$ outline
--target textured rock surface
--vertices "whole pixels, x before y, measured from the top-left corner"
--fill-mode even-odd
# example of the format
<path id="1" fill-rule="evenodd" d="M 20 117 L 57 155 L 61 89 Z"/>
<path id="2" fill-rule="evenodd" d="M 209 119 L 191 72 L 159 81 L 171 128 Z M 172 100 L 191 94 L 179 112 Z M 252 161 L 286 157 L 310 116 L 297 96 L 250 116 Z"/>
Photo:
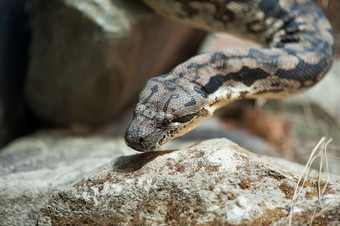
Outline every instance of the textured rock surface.
<path id="1" fill-rule="evenodd" d="M 79 0 L 34 0 L 32 22 L 32 40 L 29 73 L 26 85 L 26 93 L 30 106 L 37 116 L 49 123 L 65 125 L 79 124 L 96 125 L 107 122 L 122 111 L 125 104 L 135 100 L 138 93 L 148 78 L 164 73 L 196 52 L 204 33 L 162 18 L 154 14 L 139 1 L 109 0 L 91 0 L 87 1 Z"/>
<path id="2" fill-rule="evenodd" d="M 85 138 L 75 137 L 37 136 L 20 139 L 16 141 L 4 149 L 0 154 L 0 225 L 36 225 L 38 214 L 40 209 L 50 196 L 52 192 L 59 190 L 79 179 L 86 173 L 118 156 L 134 153 L 128 149 L 122 140 L 107 138 L 93 137 Z"/>
<path id="3" fill-rule="evenodd" d="M 276 222 L 286 224 L 288 211 L 296 183 L 303 166 L 286 161 L 267 157 L 257 157 L 225 139 L 217 139 L 204 142 L 190 148 L 177 151 L 153 152 L 121 157 L 93 171 L 74 184 L 54 194 L 41 210 L 38 221 L 38 225 L 62 224 L 93 224 L 104 225 L 120 223 L 131 224 L 172 224 L 205 223 L 217 224 L 222 223 L 237 224 L 241 223 L 254 224 L 267 224 Z M 331 176 L 326 193 L 321 200 L 321 207 L 330 206 L 321 217 L 317 217 L 315 221 L 321 224 L 334 223 L 339 223 L 340 219 L 340 177 Z M 312 177 L 308 179 L 294 213 L 293 219 L 295 224 L 307 223 L 317 205 L 317 192 L 316 173 L 312 171 Z"/>

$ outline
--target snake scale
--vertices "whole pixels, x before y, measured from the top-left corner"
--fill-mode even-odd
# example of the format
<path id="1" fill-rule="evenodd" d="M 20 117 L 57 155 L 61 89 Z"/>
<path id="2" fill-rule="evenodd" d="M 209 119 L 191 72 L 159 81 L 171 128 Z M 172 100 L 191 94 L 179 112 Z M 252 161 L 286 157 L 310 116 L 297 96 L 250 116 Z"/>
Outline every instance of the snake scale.
<path id="1" fill-rule="evenodd" d="M 158 13 L 164 16 L 204 30 L 213 31 L 226 31 L 261 43 L 264 48 L 234 48 L 200 54 L 191 58 L 177 66 L 168 73 L 151 79 L 147 82 L 140 94 L 133 118 L 126 131 L 125 138 L 127 145 L 136 150 L 144 152 L 154 150 L 169 140 L 187 133 L 198 125 L 203 118 L 211 116 L 215 110 L 235 100 L 247 98 L 281 98 L 296 94 L 316 84 L 326 73 L 332 65 L 335 49 L 332 29 L 327 19 L 316 5 L 309 0 L 142 0 L 149 6 Z"/>

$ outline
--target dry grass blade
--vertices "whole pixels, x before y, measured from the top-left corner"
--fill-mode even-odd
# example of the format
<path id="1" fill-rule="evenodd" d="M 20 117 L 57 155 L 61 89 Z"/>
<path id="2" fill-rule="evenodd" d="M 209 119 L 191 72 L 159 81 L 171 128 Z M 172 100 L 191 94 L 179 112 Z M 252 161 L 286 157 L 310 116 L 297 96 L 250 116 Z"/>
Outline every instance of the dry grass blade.
<path id="1" fill-rule="evenodd" d="M 317 211 L 321 205 L 321 197 L 324 194 L 329 181 L 329 169 L 327 155 L 327 148 L 332 139 L 329 139 L 324 146 L 324 147 L 320 153 L 320 163 L 318 175 L 318 202 L 316 207 L 314 210 L 310 223 L 311 226 L 316 216 Z M 325 169 L 327 176 L 327 180 L 321 191 L 321 177 L 323 168 L 323 164 L 324 160 L 326 164 L 326 169 Z M 327 210 L 327 207 L 325 207 L 319 212 L 323 212 L 325 211 L 324 209 L 326 208 Z"/>
<path id="2" fill-rule="evenodd" d="M 328 164 L 326 152 L 328 144 L 330 143 L 332 139 L 329 139 L 326 143 L 326 138 L 322 137 L 318 143 L 313 149 L 311 154 L 300 176 L 295 189 L 290 208 L 289 217 L 289 225 L 293 224 L 292 223 L 293 213 L 294 208 L 296 205 L 298 199 L 303 191 L 303 188 L 310 172 L 311 166 L 315 159 L 320 158 L 319 176 L 318 179 L 318 195 L 319 193 L 318 203 L 311 220 L 312 223 L 315 218 L 316 214 L 316 210 L 317 210 L 320 204 L 321 197 L 324 193 L 328 184 L 329 177 L 328 168 Z M 327 181 L 322 189 L 322 191 L 320 186 L 321 182 L 321 174 L 323 167 L 323 161 L 325 159 L 326 163 Z M 320 152 L 320 146 L 322 146 L 323 144 L 323 147 Z"/>
<path id="3" fill-rule="evenodd" d="M 316 125 L 315 118 L 314 118 L 312 109 L 310 104 L 308 103 L 303 103 L 302 105 L 305 117 L 306 120 L 308 125 Z"/>

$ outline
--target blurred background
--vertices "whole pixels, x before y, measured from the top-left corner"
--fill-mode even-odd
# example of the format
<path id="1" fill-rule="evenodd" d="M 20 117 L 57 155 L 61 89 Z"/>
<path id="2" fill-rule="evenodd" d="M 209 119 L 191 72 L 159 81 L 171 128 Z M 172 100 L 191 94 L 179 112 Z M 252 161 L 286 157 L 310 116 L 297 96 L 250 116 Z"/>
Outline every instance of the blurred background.
<path id="1" fill-rule="evenodd" d="M 208 33 L 184 26 L 156 15 L 139 1 L 79 0 L 0 0 L 0 147 L 4 147 L 18 138 L 32 133 L 64 136 L 79 135 L 83 136 L 100 135 L 111 137 L 123 136 L 130 119 L 139 93 L 146 81 L 150 78 L 167 72 L 172 68 L 197 53 L 231 47 L 257 46 L 255 44 L 223 33 Z M 218 111 L 215 117 L 202 123 L 201 127 L 186 135 L 173 142 L 194 142 L 210 138 L 225 137 L 256 153 L 282 157 L 302 163 L 306 162 L 311 151 L 321 137 L 334 138 L 328 147 L 329 160 L 332 172 L 340 174 L 339 162 L 340 154 L 340 60 L 340 2 L 335 0 L 315 0 L 316 4 L 321 8 L 328 17 L 333 27 L 337 45 L 337 58 L 330 72 L 319 84 L 303 94 L 282 100 L 248 100 L 235 102 Z M 170 143 L 166 148 L 178 146 Z"/>

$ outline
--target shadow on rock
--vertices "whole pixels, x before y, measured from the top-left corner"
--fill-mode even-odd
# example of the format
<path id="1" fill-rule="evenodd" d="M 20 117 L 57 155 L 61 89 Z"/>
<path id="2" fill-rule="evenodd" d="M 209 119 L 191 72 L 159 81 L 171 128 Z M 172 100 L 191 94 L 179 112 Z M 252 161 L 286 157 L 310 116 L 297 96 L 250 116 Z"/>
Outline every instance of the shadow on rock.
<path id="1" fill-rule="evenodd" d="M 164 151 L 155 151 L 138 154 L 134 155 L 126 156 L 122 156 L 117 158 L 114 163 L 113 168 L 115 172 L 122 172 L 127 173 L 136 171 L 142 168 L 143 166 L 160 156 L 171 153 L 172 152 L 176 150 L 166 150 Z"/>

